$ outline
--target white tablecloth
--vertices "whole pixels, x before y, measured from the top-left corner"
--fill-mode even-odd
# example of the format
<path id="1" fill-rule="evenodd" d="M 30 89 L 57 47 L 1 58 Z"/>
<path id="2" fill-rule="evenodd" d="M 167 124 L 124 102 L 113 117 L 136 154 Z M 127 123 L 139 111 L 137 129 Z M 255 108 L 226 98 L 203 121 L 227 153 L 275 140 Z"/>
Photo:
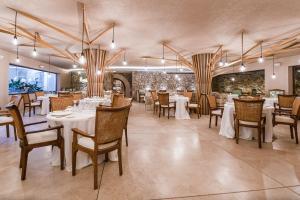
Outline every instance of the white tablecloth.
<path id="1" fill-rule="evenodd" d="M 233 99 L 236 98 L 237 98 L 238 100 L 239 96 L 238 94 L 229 94 L 227 97 L 227 102 L 231 103 L 232 101 L 233 103 Z"/>
<path id="2" fill-rule="evenodd" d="M 65 145 L 65 150 L 66 170 L 71 172 L 72 166 L 72 145 L 73 137 L 72 128 L 77 128 L 81 130 L 86 132 L 91 135 L 94 135 L 95 123 L 95 111 L 80 111 L 82 112 L 77 111 L 72 113 L 72 114 L 65 117 L 57 117 L 51 116 L 51 113 L 48 114 L 46 118 L 51 126 L 60 125 L 64 126 L 63 130 L 63 134 Z M 77 156 L 77 161 L 76 165 L 77 169 L 82 168 L 92 163 L 91 158 L 85 152 L 78 151 Z M 55 147 L 52 152 L 52 157 L 51 162 L 53 166 L 60 166 L 60 158 L 59 149 Z M 118 159 L 117 155 L 117 151 L 112 151 L 114 152 L 109 153 L 109 159 L 112 161 L 117 161 Z M 103 155 L 100 160 L 98 161 L 103 161 Z"/>
<path id="3" fill-rule="evenodd" d="M 226 103 L 224 106 L 224 110 L 221 123 L 219 134 L 228 138 L 234 138 L 235 134 L 234 127 L 234 121 L 233 117 L 234 109 L 234 104 L 232 103 Z M 272 113 L 274 109 L 273 107 L 265 106 L 263 109 L 263 113 L 267 114 L 266 115 L 266 125 L 265 130 L 266 138 L 265 142 L 272 142 L 273 133 L 272 118 Z M 257 130 L 252 128 L 244 127 L 240 127 L 240 138 L 244 139 L 251 140 L 253 136 L 257 136 Z"/>
<path id="4" fill-rule="evenodd" d="M 102 105 L 110 106 L 111 104 L 111 99 L 106 97 L 107 98 L 101 98 L 97 97 L 95 98 L 86 98 L 79 101 L 79 107 L 86 110 L 95 110 L 95 108 L 101 104 Z"/>
<path id="5" fill-rule="evenodd" d="M 57 95 L 53 94 L 49 94 L 44 96 L 39 96 L 38 95 L 37 100 L 41 100 L 42 102 L 41 110 L 40 114 L 43 115 L 45 115 L 49 113 L 49 109 L 50 101 L 49 97 L 57 97 Z"/>
<path id="6" fill-rule="evenodd" d="M 189 101 L 188 97 L 186 97 L 178 95 L 173 95 L 175 96 L 170 96 L 170 102 L 176 102 L 176 106 L 175 117 L 177 119 L 190 119 L 189 113 L 187 112 L 186 107 L 188 101 Z"/>

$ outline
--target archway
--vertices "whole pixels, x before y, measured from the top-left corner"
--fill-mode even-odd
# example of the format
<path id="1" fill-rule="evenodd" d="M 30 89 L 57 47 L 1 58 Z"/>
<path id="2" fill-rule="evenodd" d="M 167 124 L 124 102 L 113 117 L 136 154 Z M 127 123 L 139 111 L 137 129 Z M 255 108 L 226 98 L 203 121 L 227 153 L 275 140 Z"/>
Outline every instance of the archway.
<path id="1" fill-rule="evenodd" d="M 133 96 L 131 94 L 131 86 L 129 82 L 125 77 L 120 74 L 113 74 L 112 79 L 113 80 L 118 80 L 122 82 L 124 87 L 124 92 L 125 96 L 129 97 Z"/>

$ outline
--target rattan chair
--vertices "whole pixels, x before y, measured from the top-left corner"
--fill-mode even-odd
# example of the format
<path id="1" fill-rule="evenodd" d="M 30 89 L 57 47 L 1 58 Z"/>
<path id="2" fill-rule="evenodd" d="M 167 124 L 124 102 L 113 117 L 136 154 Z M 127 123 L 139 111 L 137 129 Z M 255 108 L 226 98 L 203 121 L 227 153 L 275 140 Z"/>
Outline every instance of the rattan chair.
<path id="1" fill-rule="evenodd" d="M 170 109 L 172 109 L 176 110 L 176 106 L 175 102 L 170 102 L 169 99 L 169 93 L 158 93 L 159 109 L 159 118 L 161 115 L 161 110 L 163 110 L 163 115 L 165 115 L 165 109 L 169 110 L 168 111 L 168 118 L 169 120 Z"/>
<path id="2" fill-rule="evenodd" d="M 158 95 L 156 90 L 151 90 L 150 93 L 151 93 L 151 97 L 153 102 L 153 112 L 154 114 L 158 111 L 159 107 Z"/>
<path id="3" fill-rule="evenodd" d="M 138 102 L 140 103 L 141 102 L 145 102 L 145 93 L 146 95 L 145 90 L 137 90 L 138 96 Z"/>
<path id="4" fill-rule="evenodd" d="M 70 93 L 70 95 L 73 99 L 74 101 L 78 101 L 82 99 L 83 97 L 83 96 L 82 92 L 74 92 Z"/>
<path id="5" fill-rule="evenodd" d="M 33 110 L 33 114 L 35 114 L 36 108 L 36 107 L 40 107 L 41 109 L 42 103 L 42 102 L 37 100 L 33 101 L 30 98 L 30 97 L 29 93 L 24 93 L 26 94 L 22 94 L 23 106 L 24 104 L 23 116 L 25 116 L 26 108 L 30 109 L 29 110 L 29 117 L 31 117 L 31 110 Z"/>
<path id="6" fill-rule="evenodd" d="M 73 98 L 71 97 L 50 97 L 50 110 L 51 112 L 56 111 L 65 110 L 67 107 L 72 106 L 73 106 L 74 102 L 73 103 Z"/>
<path id="7" fill-rule="evenodd" d="M 14 105 L 6 107 L 10 113 L 14 120 L 15 126 L 17 130 L 17 135 L 19 139 L 20 143 L 21 152 L 20 161 L 19 167 L 22 168 L 21 180 L 25 180 L 26 176 L 27 163 L 28 157 L 29 152 L 35 148 L 43 147 L 48 146 L 56 146 L 60 148 L 61 170 L 65 169 L 64 168 L 64 140 L 61 134 L 61 130 L 64 126 L 59 126 L 43 129 L 32 131 L 26 131 L 25 128 L 26 127 L 43 123 L 46 123 L 46 121 L 32 123 L 30 124 L 24 124 L 18 108 Z"/>
<path id="8" fill-rule="evenodd" d="M 58 97 L 68 97 L 72 96 L 71 92 L 69 91 L 59 91 L 58 93 Z"/>
<path id="9" fill-rule="evenodd" d="M 38 98 L 36 97 L 43 96 L 45 95 L 45 92 L 43 91 L 37 91 L 34 93 L 35 95 L 36 100 Z"/>
<path id="10" fill-rule="evenodd" d="M 290 114 L 292 110 L 293 103 L 296 97 L 295 95 L 278 95 L 278 103 L 274 103 L 275 112 L 280 113 L 288 113 Z"/>
<path id="11" fill-rule="evenodd" d="M 239 95 L 239 99 L 246 100 L 258 100 L 262 99 L 260 95 Z"/>
<path id="12" fill-rule="evenodd" d="M 0 126 L 5 126 L 6 128 L 6 134 L 8 139 L 10 136 L 10 132 L 9 127 L 10 125 L 13 126 L 14 130 L 14 136 L 16 141 L 17 139 L 16 132 L 14 124 L 14 121 L 9 112 L 5 110 L 1 110 L 1 107 L 0 110 Z"/>
<path id="13" fill-rule="evenodd" d="M 188 104 L 188 108 L 190 115 L 191 113 L 191 111 L 196 111 L 198 118 L 198 120 L 201 116 L 201 110 L 200 97 L 199 99 L 196 95 L 196 101 L 194 102 L 190 102 L 189 100 Z M 190 92 L 191 94 L 193 93 L 191 92 Z M 192 99 L 192 94 L 191 97 Z"/>
<path id="14" fill-rule="evenodd" d="M 82 151 L 90 155 L 92 159 L 94 171 L 94 189 L 98 189 L 98 164 L 97 159 L 99 154 L 105 154 L 107 160 L 108 158 L 108 153 L 115 150 L 118 150 L 119 176 L 123 174 L 122 165 L 121 146 L 122 148 L 122 137 L 123 131 L 126 121 L 126 114 L 130 106 L 130 105 L 122 107 L 105 107 L 103 106 L 97 107 L 96 115 L 95 128 L 95 134 L 91 135 L 76 128 L 72 128 L 73 133 L 72 156 L 72 175 L 75 176 L 76 172 L 76 157 L 78 150 Z"/>
<path id="15" fill-rule="evenodd" d="M 285 112 L 285 113 L 275 111 L 273 114 L 273 126 L 275 126 L 279 124 L 288 125 L 290 126 L 290 129 L 291 139 L 294 139 L 293 129 L 294 127 L 294 131 L 296 140 L 296 144 L 298 144 L 298 138 L 297 123 L 300 116 L 300 109 L 299 107 L 300 103 L 300 99 L 296 98 L 293 103 L 292 110 L 290 114 Z"/>
<path id="16" fill-rule="evenodd" d="M 214 115 L 215 117 L 215 126 L 217 126 L 218 122 L 218 117 L 222 117 L 223 113 L 223 109 L 225 108 L 217 106 L 217 103 L 216 96 L 210 95 L 206 95 L 207 101 L 208 99 L 209 109 L 209 113 L 210 117 L 209 124 L 209 128 L 211 128 L 211 120 Z"/>
<path id="17" fill-rule="evenodd" d="M 265 142 L 265 130 L 266 118 L 267 117 L 263 116 L 262 109 L 263 111 L 263 105 L 265 100 L 252 100 L 232 99 L 234 100 L 235 110 L 234 118 L 235 118 L 234 124 L 235 130 L 235 134 L 236 142 L 238 145 L 239 139 L 239 128 L 241 127 L 256 128 L 258 131 L 258 145 L 260 149 L 262 147 L 261 140 L 261 130 L 262 132 L 263 138 L 263 142 Z"/>
<path id="18" fill-rule="evenodd" d="M 130 108 L 131 108 L 133 99 L 131 98 L 125 98 L 124 102 L 124 106 L 128 106 L 129 104 L 129 108 L 127 109 L 126 116 L 126 120 L 125 124 L 124 129 L 125 134 L 126 146 L 128 146 L 128 133 L 127 135 L 128 130 L 127 127 L 129 118 Z"/>

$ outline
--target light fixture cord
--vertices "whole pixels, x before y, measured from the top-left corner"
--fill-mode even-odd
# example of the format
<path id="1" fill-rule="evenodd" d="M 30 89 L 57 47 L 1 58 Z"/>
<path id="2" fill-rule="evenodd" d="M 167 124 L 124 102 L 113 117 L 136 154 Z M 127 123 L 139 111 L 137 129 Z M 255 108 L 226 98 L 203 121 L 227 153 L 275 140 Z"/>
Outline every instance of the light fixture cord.
<path id="1" fill-rule="evenodd" d="M 274 54 L 272 58 L 273 68 L 273 75 L 274 73 Z"/>
<path id="2" fill-rule="evenodd" d="M 83 47 L 84 33 L 84 19 L 85 21 L 84 15 L 84 11 L 83 14 L 83 18 L 82 31 L 82 54 L 83 52 Z"/>
<path id="3" fill-rule="evenodd" d="M 126 59 L 126 51 L 124 51 L 123 60 L 124 62 Z"/>
<path id="4" fill-rule="evenodd" d="M 49 54 L 49 58 L 48 63 L 49 65 L 48 70 L 49 75 L 50 73 L 50 64 L 51 66 L 50 61 L 50 56 Z"/>
<path id="5" fill-rule="evenodd" d="M 114 32 L 115 25 L 113 25 L 113 34 L 112 41 L 114 44 L 114 40 L 115 30 Z"/>
<path id="6" fill-rule="evenodd" d="M 220 62 L 222 62 L 223 49 L 223 47 L 221 47 L 220 56 Z"/>
<path id="7" fill-rule="evenodd" d="M 226 50 L 226 52 L 226 56 L 225 61 L 227 64 L 228 59 L 227 55 L 228 57 L 227 52 Z"/>
<path id="8" fill-rule="evenodd" d="M 15 17 L 15 38 L 17 35 L 17 14 L 18 12 L 16 10 Z"/>
<path id="9" fill-rule="evenodd" d="M 262 52 L 262 41 L 260 45 L 261 55 L 261 59 L 263 57 Z"/>
<path id="10" fill-rule="evenodd" d="M 17 44 L 17 58 L 19 58 L 19 53 L 18 52 L 19 46 Z"/>
<path id="11" fill-rule="evenodd" d="M 34 43 L 34 50 L 36 50 L 36 44 L 37 32 L 35 32 Z"/>
<path id="12" fill-rule="evenodd" d="M 163 45 L 163 60 L 164 58 L 164 43 Z"/>
<path id="13" fill-rule="evenodd" d="M 242 48 L 241 61 L 243 65 L 243 46 L 244 46 L 243 42 L 244 36 L 244 32 L 242 32 L 242 38 L 241 36 L 242 42 L 241 40 L 242 44 Z"/>

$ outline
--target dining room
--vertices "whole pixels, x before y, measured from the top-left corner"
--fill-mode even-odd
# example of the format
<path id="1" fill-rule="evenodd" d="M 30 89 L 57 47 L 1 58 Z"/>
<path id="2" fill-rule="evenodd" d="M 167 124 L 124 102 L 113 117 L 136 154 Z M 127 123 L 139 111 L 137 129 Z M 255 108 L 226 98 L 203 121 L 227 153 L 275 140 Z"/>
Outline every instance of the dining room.
<path id="1" fill-rule="evenodd" d="M 1 0 L 0 8 L 0 199 L 16 200 L 39 199 L 85 199 L 101 200 L 184 199 L 188 200 L 239 199 L 300 199 L 300 152 L 298 127 L 300 116 L 300 2 L 296 0 L 202 0 L 168 0 L 164 1 L 128 0 L 75 1 L 69 0 L 21 1 Z"/>

